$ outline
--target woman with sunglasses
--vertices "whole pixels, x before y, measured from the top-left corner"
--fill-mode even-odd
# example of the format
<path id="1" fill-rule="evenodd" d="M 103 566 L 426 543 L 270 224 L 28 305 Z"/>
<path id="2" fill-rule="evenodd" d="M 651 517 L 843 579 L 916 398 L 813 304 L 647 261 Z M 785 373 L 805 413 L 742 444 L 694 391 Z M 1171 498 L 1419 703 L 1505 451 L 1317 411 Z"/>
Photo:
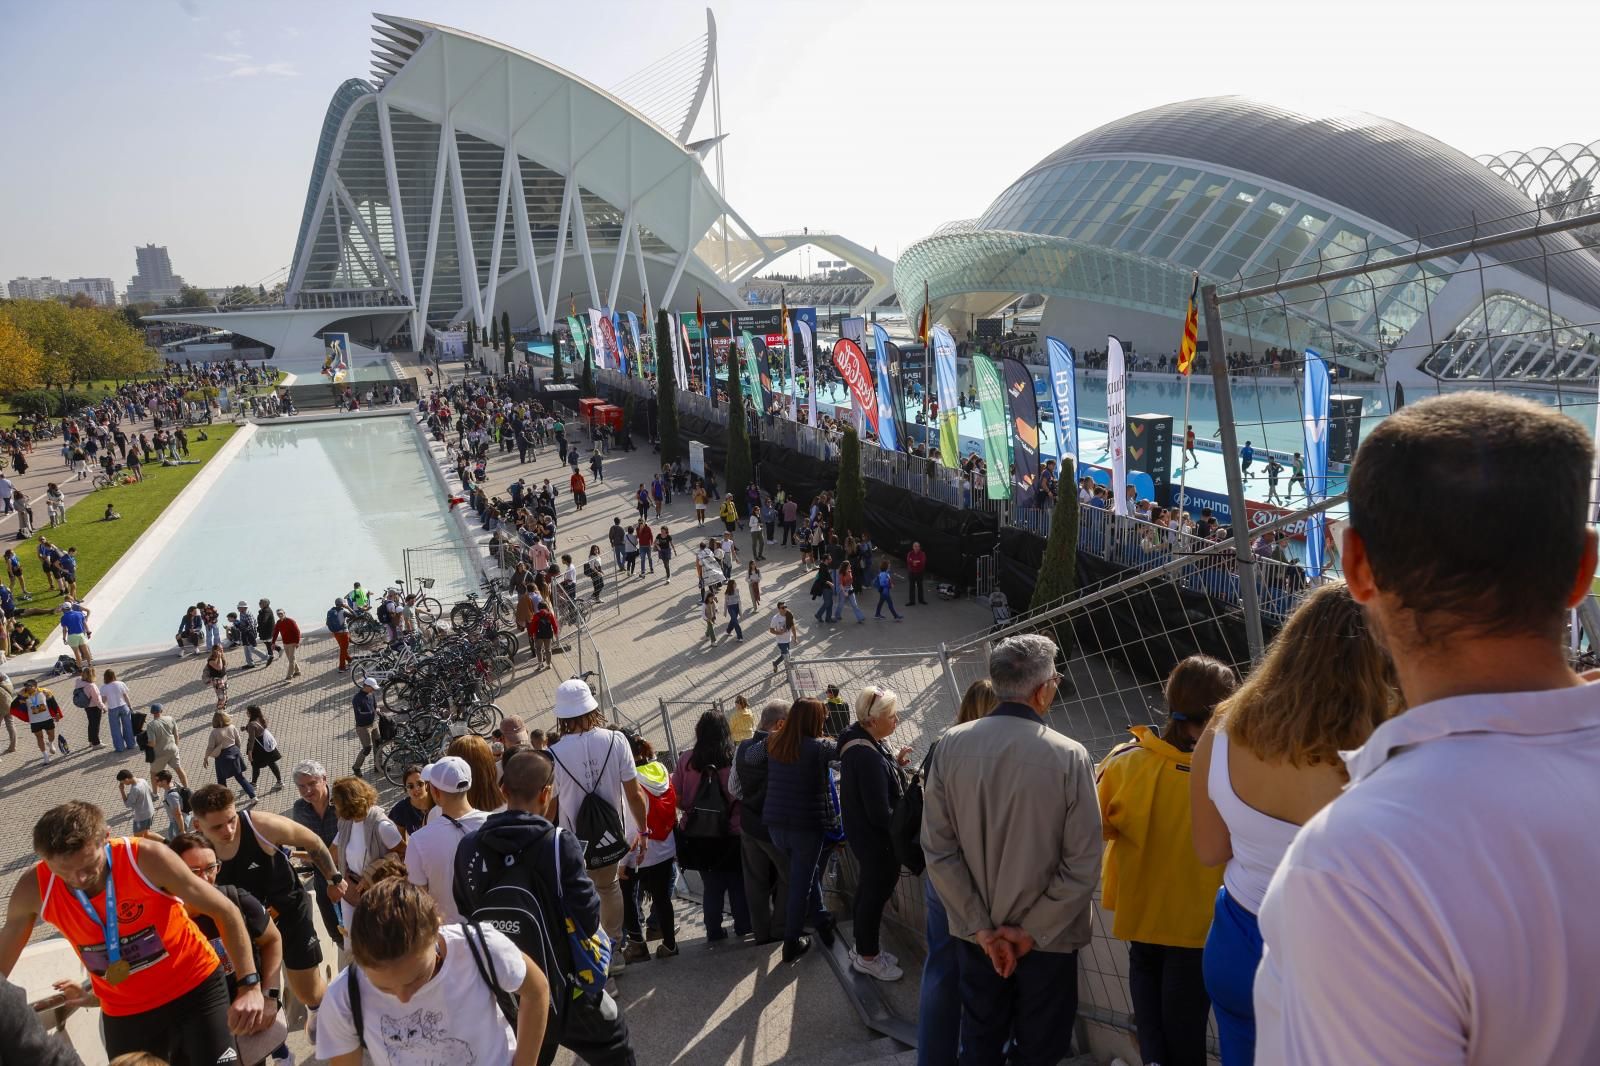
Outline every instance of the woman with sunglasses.
<path id="1" fill-rule="evenodd" d="M 408 837 L 424 826 L 433 807 L 433 801 L 422 776 L 420 764 L 410 764 L 405 769 L 403 776 L 405 795 L 391 807 L 388 813 L 390 820 L 404 832 Z"/>

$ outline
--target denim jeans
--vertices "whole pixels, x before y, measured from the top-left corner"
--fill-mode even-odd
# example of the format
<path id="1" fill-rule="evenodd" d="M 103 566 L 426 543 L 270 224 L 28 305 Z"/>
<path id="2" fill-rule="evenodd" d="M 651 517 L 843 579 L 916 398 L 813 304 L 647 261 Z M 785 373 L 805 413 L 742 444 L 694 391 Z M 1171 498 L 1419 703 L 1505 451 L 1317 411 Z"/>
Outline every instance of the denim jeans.
<path id="1" fill-rule="evenodd" d="M 825 587 L 821 592 L 822 605 L 814 614 L 814 618 L 819 622 L 831 621 L 833 616 L 834 593 L 831 587 Z"/>
<path id="2" fill-rule="evenodd" d="M 961 1045 L 959 1056 L 960 1066 L 1052 1066 L 1070 1054 L 1078 997 L 1077 952 L 1049 952 L 1036 948 L 1020 958 L 1010 978 L 1000 978 L 983 949 L 965 940 L 960 941 Z M 1007 1055 L 1007 1041 L 1015 1041 Z"/>
<path id="3" fill-rule="evenodd" d="M 820 879 L 824 854 L 825 842 L 820 829 L 795 829 L 777 826 L 768 826 L 774 844 L 784 856 L 788 867 L 788 889 L 785 918 L 785 940 L 791 942 L 799 938 L 808 919 L 816 929 L 831 922 L 821 902 Z"/>
<path id="4" fill-rule="evenodd" d="M 959 942 L 950 936 L 947 913 L 929 879 L 924 875 L 927 951 L 922 975 L 918 1014 L 918 1066 L 957 1066 L 960 1027 Z"/>
<path id="5" fill-rule="evenodd" d="M 742 868 L 703 871 L 701 875 L 703 884 L 703 919 L 709 941 L 723 940 L 727 934 L 723 927 L 724 900 L 733 916 L 734 935 L 739 938 L 751 932 Z"/>
<path id="6" fill-rule="evenodd" d="M 894 618 L 898 619 L 902 616 L 899 615 L 890 592 L 880 588 L 879 591 L 879 599 L 874 614 L 875 617 L 880 617 L 884 607 L 887 606 Z"/>
<path id="7" fill-rule="evenodd" d="M 133 749 L 136 745 L 133 733 L 130 708 L 125 705 L 108 708 L 109 725 L 114 749 L 119 752 Z"/>
<path id="8" fill-rule="evenodd" d="M 846 605 L 852 610 L 858 623 L 864 621 L 865 616 L 858 604 L 854 588 L 842 594 L 836 602 L 836 609 L 833 617 L 834 621 L 841 621 Z"/>
<path id="9" fill-rule="evenodd" d="M 1253 992 L 1254 977 L 1263 953 L 1263 943 L 1256 916 L 1231 898 L 1224 887 L 1219 890 L 1203 956 L 1204 985 L 1211 998 L 1216 1021 L 1224 1066 L 1245 1066 L 1254 1061 L 1255 1035 Z"/>

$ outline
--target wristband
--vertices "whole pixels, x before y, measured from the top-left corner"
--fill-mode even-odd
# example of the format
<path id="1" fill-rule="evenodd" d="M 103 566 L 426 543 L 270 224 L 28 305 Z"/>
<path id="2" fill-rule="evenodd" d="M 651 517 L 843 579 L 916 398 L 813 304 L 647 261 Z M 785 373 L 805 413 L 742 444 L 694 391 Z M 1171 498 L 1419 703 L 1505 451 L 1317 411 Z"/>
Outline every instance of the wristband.
<path id="1" fill-rule="evenodd" d="M 254 973 L 237 978 L 237 984 L 240 989 L 245 989 L 255 987 L 261 985 L 261 975 L 258 973 Z"/>

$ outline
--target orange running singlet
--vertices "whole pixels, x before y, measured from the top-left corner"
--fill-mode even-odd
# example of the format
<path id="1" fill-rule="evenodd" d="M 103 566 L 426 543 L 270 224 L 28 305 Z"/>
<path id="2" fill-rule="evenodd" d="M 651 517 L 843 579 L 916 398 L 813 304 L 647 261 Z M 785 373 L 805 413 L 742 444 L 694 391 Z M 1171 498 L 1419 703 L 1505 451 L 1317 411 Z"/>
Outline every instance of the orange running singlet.
<path id="1" fill-rule="evenodd" d="M 218 957 L 177 898 L 157 889 L 137 867 L 137 852 L 143 845 L 138 839 L 116 838 L 111 843 L 121 958 L 132 966 L 130 976 L 116 985 L 104 980 L 108 962 L 103 928 L 88 917 L 71 888 L 56 877 L 42 860 L 35 867 L 42 902 L 40 916 L 65 935 L 90 973 L 93 988 L 105 1015 L 116 1017 L 144 1013 L 176 999 L 200 985 L 219 965 Z M 98 915 L 104 916 L 106 899 L 104 891 L 88 899 Z"/>

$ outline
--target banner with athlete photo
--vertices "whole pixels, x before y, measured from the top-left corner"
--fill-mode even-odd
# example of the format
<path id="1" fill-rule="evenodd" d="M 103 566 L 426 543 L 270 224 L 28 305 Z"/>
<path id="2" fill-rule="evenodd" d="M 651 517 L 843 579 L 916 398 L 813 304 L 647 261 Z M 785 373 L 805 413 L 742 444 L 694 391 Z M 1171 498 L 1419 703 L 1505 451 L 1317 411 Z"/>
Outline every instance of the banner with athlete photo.
<path id="1" fill-rule="evenodd" d="M 873 323 L 875 349 L 874 354 L 878 411 L 878 435 L 881 446 L 892 451 L 900 451 L 899 419 L 895 407 L 894 391 L 891 386 L 890 360 L 892 346 L 887 333 L 883 326 Z"/>
<path id="2" fill-rule="evenodd" d="M 987 495 L 989 499 L 1009 499 L 1011 495 L 1011 480 L 1009 476 L 1010 452 L 1005 400 L 1005 389 L 1000 373 L 988 357 L 976 354 L 973 358 L 973 373 L 983 427 L 983 454 L 986 471 Z"/>
<path id="3" fill-rule="evenodd" d="M 1330 383 L 1327 365 L 1318 352 L 1306 348 L 1304 355 L 1304 387 L 1302 393 L 1303 437 L 1306 465 L 1305 490 L 1307 507 L 1326 499 L 1329 458 L 1328 433 L 1330 402 Z M 1305 574 L 1314 582 L 1322 576 L 1325 560 L 1326 513 L 1320 510 L 1307 518 Z"/>
<path id="4" fill-rule="evenodd" d="M 575 362 L 582 363 L 587 353 L 587 341 L 584 328 L 577 315 L 568 315 L 567 321 L 575 355 Z"/>
<path id="5" fill-rule="evenodd" d="M 808 425 L 815 427 L 818 423 L 817 398 L 817 383 L 814 348 L 814 336 L 812 326 L 805 321 L 797 318 L 794 322 L 795 331 L 804 353 L 806 369 L 808 420 Z"/>
<path id="6" fill-rule="evenodd" d="M 940 457 L 945 468 L 956 469 L 959 465 L 959 427 L 960 407 L 956 341 L 945 326 L 934 326 L 930 332 L 935 362 Z"/>
<path id="7" fill-rule="evenodd" d="M 847 338 L 842 338 L 833 346 L 832 355 L 833 364 L 848 388 L 857 417 L 858 424 L 863 423 L 874 433 L 878 432 L 878 406 L 872 372 L 865 354 L 856 342 Z"/>
<path id="8" fill-rule="evenodd" d="M 1039 437 L 1039 421 L 1033 376 L 1028 367 L 1017 358 L 1006 357 L 998 360 L 1004 381 L 1009 412 L 1014 471 L 1013 479 L 1022 501 L 1029 504 L 1033 503 L 1040 472 Z"/>
<path id="9" fill-rule="evenodd" d="M 626 315 L 628 330 L 631 336 L 633 357 L 630 365 L 631 369 L 631 376 L 643 378 L 643 350 L 639 325 L 639 319 L 636 313 L 629 311 Z"/>
<path id="10" fill-rule="evenodd" d="M 1075 358 L 1072 349 L 1055 337 L 1046 337 L 1055 433 L 1056 457 L 1064 473 L 1066 460 L 1070 458 L 1076 466 L 1079 456 L 1078 411 L 1075 382 Z"/>
<path id="11" fill-rule="evenodd" d="M 1129 515 L 1126 487 L 1127 482 L 1126 429 L 1126 371 L 1124 350 L 1116 337 L 1109 335 L 1107 353 L 1107 399 L 1108 447 L 1112 460 L 1112 482 L 1111 487 L 1114 514 Z"/>

